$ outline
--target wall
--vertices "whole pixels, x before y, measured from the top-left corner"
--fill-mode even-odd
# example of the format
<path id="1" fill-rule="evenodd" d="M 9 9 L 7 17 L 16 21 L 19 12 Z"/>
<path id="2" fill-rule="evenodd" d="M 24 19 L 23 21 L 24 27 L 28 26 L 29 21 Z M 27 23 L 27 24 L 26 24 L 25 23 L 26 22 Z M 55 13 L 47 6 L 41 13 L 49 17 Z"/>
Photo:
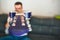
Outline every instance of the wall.
<path id="1" fill-rule="evenodd" d="M 1 0 L 0 2 L 0 14 L 1 12 Z"/>
<path id="2" fill-rule="evenodd" d="M 32 11 L 32 15 L 39 16 L 53 16 L 57 14 L 59 14 L 59 9 L 60 7 L 58 7 L 59 2 L 58 4 L 59 0 L 0 0 L 1 4 L 1 12 L 7 12 L 7 13 L 12 10 L 14 10 L 14 4 L 16 1 L 20 1 L 24 4 L 23 5 L 24 10 L 28 10 Z"/>
<path id="3" fill-rule="evenodd" d="M 59 0 L 58 5 L 59 3 L 58 10 L 59 8 L 59 13 L 60 15 L 60 0 Z"/>

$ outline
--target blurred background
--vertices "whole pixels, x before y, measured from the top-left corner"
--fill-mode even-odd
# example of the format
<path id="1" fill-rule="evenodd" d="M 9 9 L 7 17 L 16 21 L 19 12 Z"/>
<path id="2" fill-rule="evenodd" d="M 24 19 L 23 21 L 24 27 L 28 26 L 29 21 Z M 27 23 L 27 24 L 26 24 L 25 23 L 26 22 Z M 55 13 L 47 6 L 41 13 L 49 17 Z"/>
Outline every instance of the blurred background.
<path id="1" fill-rule="evenodd" d="M 33 40 L 60 40 L 60 0 L 0 0 L 0 37 L 8 36 L 10 35 L 6 35 L 5 32 L 5 25 L 7 21 L 7 17 L 9 17 L 7 15 L 9 12 L 14 10 L 14 3 L 18 1 L 22 2 L 23 4 L 23 6 L 24 10 L 28 10 L 32 12 L 31 23 L 32 27 L 32 31 L 31 34 L 30 32 L 28 36 Z"/>

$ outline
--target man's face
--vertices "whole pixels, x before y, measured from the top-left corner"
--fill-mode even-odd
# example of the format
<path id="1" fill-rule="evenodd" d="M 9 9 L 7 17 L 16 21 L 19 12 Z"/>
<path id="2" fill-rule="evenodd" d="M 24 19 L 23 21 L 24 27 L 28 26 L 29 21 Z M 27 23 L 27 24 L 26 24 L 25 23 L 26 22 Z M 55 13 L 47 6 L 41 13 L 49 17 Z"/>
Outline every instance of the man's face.
<path id="1" fill-rule="evenodd" d="M 22 6 L 23 5 L 15 5 L 14 8 L 15 6 L 15 10 L 19 12 L 20 11 L 23 9 Z"/>

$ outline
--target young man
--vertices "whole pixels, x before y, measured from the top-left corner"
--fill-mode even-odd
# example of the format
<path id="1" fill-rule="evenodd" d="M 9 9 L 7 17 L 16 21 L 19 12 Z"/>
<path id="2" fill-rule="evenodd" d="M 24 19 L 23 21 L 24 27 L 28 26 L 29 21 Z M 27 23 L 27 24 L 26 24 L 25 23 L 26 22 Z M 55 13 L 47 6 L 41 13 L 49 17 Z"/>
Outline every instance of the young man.
<path id="1" fill-rule="evenodd" d="M 30 40 L 27 36 L 29 32 L 33 30 L 31 29 L 31 25 L 29 21 L 30 19 L 25 17 L 25 14 L 24 15 L 25 11 L 23 10 L 23 7 L 21 2 L 17 2 L 14 4 L 14 7 L 15 7 L 15 12 L 16 12 L 15 17 L 12 19 L 13 20 L 12 23 L 11 23 L 11 19 L 10 16 L 8 16 L 7 24 L 6 24 L 6 29 L 5 31 L 7 35 L 9 33 L 10 36 L 4 37 L 4 38 L 0 38 L 0 40 Z M 11 23 L 11 24 L 10 23 Z"/>

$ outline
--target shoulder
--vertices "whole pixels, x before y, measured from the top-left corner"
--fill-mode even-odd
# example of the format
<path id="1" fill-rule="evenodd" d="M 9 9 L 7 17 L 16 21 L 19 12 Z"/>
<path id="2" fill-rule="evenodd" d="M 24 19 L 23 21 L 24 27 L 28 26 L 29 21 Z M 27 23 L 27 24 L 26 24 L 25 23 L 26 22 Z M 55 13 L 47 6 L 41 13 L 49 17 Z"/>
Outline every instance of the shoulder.
<path id="1" fill-rule="evenodd" d="M 28 13 L 32 11 L 26 10 L 24 10 L 24 13 Z"/>

